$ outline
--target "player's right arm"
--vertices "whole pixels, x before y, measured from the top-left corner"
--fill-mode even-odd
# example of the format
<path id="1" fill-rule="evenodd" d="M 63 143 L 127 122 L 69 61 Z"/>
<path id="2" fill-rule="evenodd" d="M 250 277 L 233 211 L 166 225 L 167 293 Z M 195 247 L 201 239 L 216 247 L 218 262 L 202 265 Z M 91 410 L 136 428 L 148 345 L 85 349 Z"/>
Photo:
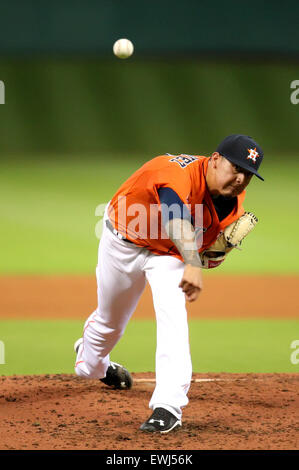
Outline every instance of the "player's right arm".
<path id="1" fill-rule="evenodd" d="M 181 281 L 179 285 L 185 294 L 187 300 L 191 302 L 196 300 L 202 288 L 201 261 L 198 252 L 194 228 L 193 228 L 191 215 L 187 210 L 179 196 L 169 187 L 158 190 L 162 211 L 162 218 L 167 235 L 174 243 L 181 255 L 185 264 L 185 270 Z M 168 210 L 176 206 L 176 211 Z"/>
<path id="2" fill-rule="evenodd" d="M 187 300 L 191 302 L 196 300 L 203 287 L 202 284 L 201 261 L 198 252 L 195 237 L 195 232 L 191 223 L 185 219 L 176 218 L 168 221 L 165 225 L 165 229 L 169 237 L 175 245 L 183 258 L 185 265 L 184 273 L 181 281 L 179 285 L 185 294 Z"/>

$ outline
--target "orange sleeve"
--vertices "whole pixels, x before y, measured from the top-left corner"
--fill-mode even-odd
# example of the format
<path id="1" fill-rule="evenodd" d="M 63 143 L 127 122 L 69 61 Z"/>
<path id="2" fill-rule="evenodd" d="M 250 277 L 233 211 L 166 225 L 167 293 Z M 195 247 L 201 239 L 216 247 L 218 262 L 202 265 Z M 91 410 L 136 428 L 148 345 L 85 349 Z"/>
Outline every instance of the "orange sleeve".
<path id="1" fill-rule="evenodd" d="M 192 181 L 188 170 L 188 166 L 184 168 L 180 167 L 176 162 L 170 161 L 172 156 L 169 156 L 168 159 L 164 159 L 161 164 L 158 165 L 149 171 L 148 176 L 147 184 L 147 188 L 149 191 L 153 191 L 158 201 L 159 200 L 157 190 L 162 187 L 169 187 L 174 190 L 183 202 L 187 204 L 188 202 L 188 196 L 190 195 L 192 188 Z M 156 163 L 161 163 L 157 161 Z"/>

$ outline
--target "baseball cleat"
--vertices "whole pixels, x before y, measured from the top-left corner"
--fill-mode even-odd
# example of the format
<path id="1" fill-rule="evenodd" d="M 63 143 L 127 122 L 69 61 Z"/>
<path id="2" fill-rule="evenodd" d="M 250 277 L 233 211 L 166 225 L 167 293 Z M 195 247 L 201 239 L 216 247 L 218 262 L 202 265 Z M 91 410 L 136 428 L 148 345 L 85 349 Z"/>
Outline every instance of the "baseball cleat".
<path id="1" fill-rule="evenodd" d="M 129 372 L 126 368 L 121 365 L 111 361 L 106 373 L 106 378 L 100 379 L 103 383 L 116 389 L 130 389 L 133 384 L 133 380 Z"/>
<path id="2" fill-rule="evenodd" d="M 140 427 L 140 430 L 147 432 L 159 432 L 163 434 L 167 433 L 173 430 L 178 430 L 182 425 L 181 420 L 179 419 L 167 410 L 163 408 L 158 407 L 154 411 L 148 420 L 143 423 Z"/>
<path id="3" fill-rule="evenodd" d="M 133 380 L 130 373 L 126 368 L 119 364 L 111 361 L 106 373 L 106 378 L 100 379 L 103 383 L 116 389 L 130 389 L 133 384 Z M 83 338 L 79 338 L 74 345 L 74 350 L 78 355 L 79 348 L 83 342 Z"/>

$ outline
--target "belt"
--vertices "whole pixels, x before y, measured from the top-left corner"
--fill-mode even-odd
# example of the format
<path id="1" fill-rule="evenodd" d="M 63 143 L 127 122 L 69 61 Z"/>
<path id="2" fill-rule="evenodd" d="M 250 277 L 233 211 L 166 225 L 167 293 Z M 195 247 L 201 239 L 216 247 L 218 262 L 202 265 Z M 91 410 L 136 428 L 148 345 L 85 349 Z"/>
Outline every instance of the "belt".
<path id="1" fill-rule="evenodd" d="M 106 220 L 106 225 L 109 230 L 120 239 L 129 243 L 132 243 L 133 245 L 133 242 L 129 240 L 124 237 L 114 228 L 109 219 Z"/>

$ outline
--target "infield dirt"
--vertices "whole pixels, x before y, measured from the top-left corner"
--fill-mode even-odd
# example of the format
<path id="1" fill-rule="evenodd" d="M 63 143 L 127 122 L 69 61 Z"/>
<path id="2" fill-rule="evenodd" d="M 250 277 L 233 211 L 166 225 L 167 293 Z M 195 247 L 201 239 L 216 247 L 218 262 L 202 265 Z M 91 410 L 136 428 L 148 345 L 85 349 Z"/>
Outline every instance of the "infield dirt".
<path id="1" fill-rule="evenodd" d="M 298 409 L 299 403 L 298 392 L 299 378 L 294 374 L 196 374 L 193 379 L 208 378 L 215 378 L 223 380 L 192 383 L 189 394 L 190 402 L 184 411 L 183 426 L 179 431 L 163 435 L 150 434 L 139 431 L 139 426 L 152 413 L 148 408 L 148 402 L 154 386 L 153 382 L 137 382 L 141 378 L 153 379 L 153 373 L 133 374 L 135 383 L 132 389 L 128 391 L 111 390 L 99 381 L 88 381 L 72 375 L 65 375 L 1 377 L 0 412 L 1 416 L 0 429 L 1 449 L 28 449 L 58 450 L 81 449 L 114 450 L 153 450 L 244 449 L 298 449 Z"/>
<path id="2" fill-rule="evenodd" d="M 147 419 L 151 412 L 147 406 L 154 387 L 154 374 L 145 372 L 141 374 L 133 374 L 134 386 L 130 391 L 111 390 L 99 381 L 82 379 L 73 375 L 56 375 L 0 377 L 0 448 L 27 450 L 33 449 L 46 450 L 94 449 L 101 450 L 155 450 L 242 449 L 285 450 L 299 448 L 299 374 L 194 374 L 193 379 L 218 379 L 209 381 L 192 382 L 189 393 L 189 403 L 183 414 L 183 427 L 179 431 L 165 435 L 147 434 L 139 431 L 140 424 Z M 298 277 L 265 277 L 226 277 L 206 278 L 205 288 L 200 301 L 188 306 L 189 317 L 216 318 L 262 317 L 267 318 L 298 318 L 298 297 L 292 297 L 298 286 Z M 79 318 L 83 321 L 96 305 L 96 285 L 93 277 L 49 278 L 17 278 L 10 277 L 1 279 L 0 302 L 0 318 Z M 134 316 L 154 318 L 151 295 L 147 287 Z M 245 292 L 251 292 L 250 301 L 244 302 Z M 229 298 L 234 298 L 234 302 L 227 302 Z"/>
<path id="3" fill-rule="evenodd" d="M 295 276 L 216 276 L 204 276 L 204 288 L 197 302 L 187 304 L 188 313 L 190 318 L 299 318 L 299 296 L 294 294 L 298 291 L 299 278 Z M 94 276 L 82 277 L 78 276 L 64 277 L 58 276 L 48 277 L 26 276 L 24 277 L 0 277 L 0 318 L 41 319 L 80 319 L 85 320 L 95 309 L 97 305 L 96 281 Z M 151 293 L 150 289 L 147 285 L 134 314 L 133 318 L 155 318 Z"/>

